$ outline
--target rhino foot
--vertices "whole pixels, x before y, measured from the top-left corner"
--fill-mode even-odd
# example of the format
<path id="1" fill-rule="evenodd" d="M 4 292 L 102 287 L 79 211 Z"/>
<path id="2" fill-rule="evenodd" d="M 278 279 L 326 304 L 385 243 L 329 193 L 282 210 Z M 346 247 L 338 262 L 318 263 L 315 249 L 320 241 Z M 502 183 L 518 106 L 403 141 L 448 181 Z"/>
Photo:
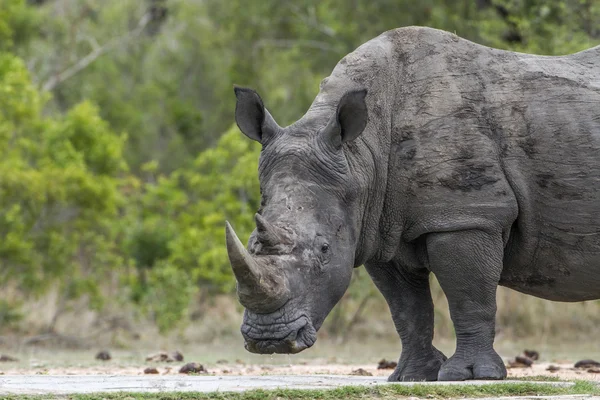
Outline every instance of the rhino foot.
<path id="1" fill-rule="evenodd" d="M 391 382 L 404 381 L 434 381 L 438 379 L 438 373 L 443 363 L 448 359 L 445 355 L 434 347 L 433 347 L 431 352 L 425 355 L 421 354 L 419 356 L 411 357 L 401 357 L 397 367 L 387 380 Z"/>
<path id="2" fill-rule="evenodd" d="M 462 357 L 454 355 L 444 363 L 439 371 L 438 376 L 438 381 L 460 381 L 473 379 L 484 380 L 500 380 L 506 378 L 507 374 L 506 368 L 501 358 L 494 350 L 483 354 L 479 353 L 471 357 Z"/>

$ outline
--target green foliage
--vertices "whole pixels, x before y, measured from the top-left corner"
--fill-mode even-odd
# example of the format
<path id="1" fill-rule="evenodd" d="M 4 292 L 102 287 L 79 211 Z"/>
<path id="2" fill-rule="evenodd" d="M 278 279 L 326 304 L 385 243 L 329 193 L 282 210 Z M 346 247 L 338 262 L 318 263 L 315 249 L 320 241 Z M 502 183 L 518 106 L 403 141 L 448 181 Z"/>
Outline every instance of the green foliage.
<path id="1" fill-rule="evenodd" d="M 283 126 L 300 117 L 315 96 L 320 80 L 328 75 L 338 60 L 357 46 L 388 29 L 410 25 L 426 25 L 450 31 L 485 45 L 531 53 L 566 54 L 600 43 L 600 3 L 596 0 L 375 0 L 338 1 L 218 0 L 192 1 L 84 0 L 0 0 L 0 238 L 0 285 L 21 291 L 23 298 L 57 288 L 63 301 L 87 296 L 97 308 L 106 300 L 105 291 L 123 293 L 112 300 L 131 301 L 153 317 L 162 332 L 187 316 L 187 307 L 197 289 L 209 293 L 232 292 L 234 286 L 224 245 L 224 220 L 229 220 L 243 239 L 249 236 L 260 199 L 256 174 L 260 145 L 245 138 L 232 124 L 235 101 L 232 89 L 234 83 L 258 88 L 271 112 Z M 343 304 L 359 304 L 354 317 L 337 316 L 344 326 L 352 326 L 361 307 L 375 293 L 366 273 L 358 272 Z M 0 304 L 0 313 L 7 321 L 19 319 L 10 312 L 20 302 Z"/>
<path id="2" fill-rule="evenodd" d="M 235 282 L 231 273 L 224 242 L 224 220 L 229 219 L 245 238 L 253 229 L 253 213 L 258 207 L 260 200 L 257 175 L 257 164 L 260 145 L 246 139 L 237 128 L 231 128 L 221 138 L 215 147 L 200 153 L 190 168 L 177 169 L 167 176 L 157 173 L 155 162 L 142 167 L 148 182 L 143 184 L 135 179 L 132 184 L 132 194 L 125 209 L 124 231 L 126 236 L 124 251 L 126 257 L 134 261 L 137 270 L 136 275 L 128 278 L 127 284 L 131 289 L 131 298 L 153 317 L 161 331 L 166 331 L 187 315 L 187 307 L 197 287 L 210 293 L 231 292 Z"/>
<path id="3" fill-rule="evenodd" d="M 0 324 L 3 326 L 11 326 L 15 325 L 22 320 L 23 316 L 18 310 L 20 305 L 15 303 L 4 300 L 0 300 Z"/>
<path id="4" fill-rule="evenodd" d="M 144 304 L 143 308 L 152 315 L 160 332 L 165 333 L 174 328 L 182 320 L 186 317 L 190 299 L 196 290 L 196 286 L 189 278 L 188 274 L 184 271 L 167 263 L 160 263 L 157 267 L 151 270 L 148 276 L 148 282 L 149 290 L 144 297 Z"/>
<path id="5" fill-rule="evenodd" d="M 28 7 L 25 0 L 0 0 L 0 51 L 11 51 L 15 50 L 17 46 L 25 46 L 29 40 L 33 37 L 36 31 L 36 25 L 40 22 L 39 15 L 34 8 Z"/>
<path id="6" fill-rule="evenodd" d="M 57 284 L 66 299 L 88 295 L 96 305 L 100 304 L 99 281 L 104 272 L 119 265 L 120 259 L 113 250 L 115 246 L 115 230 L 113 225 L 121 198 L 118 174 L 126 168 L 121 156 L 125 137 L 114 134 L 98 116 L 97 109 L 87 103 L 78 104 L 64 116 L 46 118 L 42 114 L 44 99 L 32 83 L 22 61 L 6 53 L 0 53 L 0 144 L 0 235 L 4 238 L 0 243 L 1 286 L 15 285 L 22 290 L 40 293 Z"/>
<path id="7" fill-rule="evenodd" d="M 154 263 L 149 260 L 166 259 L 170 265 L 188 273 L 192 280 L 207 290 L 222 292 L 230 291 L 234 286 L 224 242 L 224 221 L 229 219 L 244 238 L 253 230 L 253 215 L 259 204 L 260 198 L 257 176 L 259 145 L 246 139 L 237 128 L 231 128 L 221 138 L 215 147 L 201 152 L 190 168 L 180 169 L 167 176 L 159 176 L 156 182 L 144 185 L 143 192 L 133 207 L 138 210 L 137 225 L 147 228 L 132 238 L 136 250 L 129 254 L 137 260 L 144 259 L 141 263 L 149 267 Z"/>

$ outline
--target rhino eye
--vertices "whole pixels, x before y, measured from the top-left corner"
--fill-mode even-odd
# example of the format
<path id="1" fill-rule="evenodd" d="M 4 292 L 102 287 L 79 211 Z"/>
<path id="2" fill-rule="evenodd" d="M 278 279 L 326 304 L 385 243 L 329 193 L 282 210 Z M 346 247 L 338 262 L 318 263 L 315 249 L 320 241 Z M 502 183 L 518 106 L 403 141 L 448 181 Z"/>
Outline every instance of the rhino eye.
<path id="1" fill-rule="evenodd" d="M 321 246 L 321 252 L 323 253 L 327 253 L 329 250 L 329 245 L 326 243 Z"/>

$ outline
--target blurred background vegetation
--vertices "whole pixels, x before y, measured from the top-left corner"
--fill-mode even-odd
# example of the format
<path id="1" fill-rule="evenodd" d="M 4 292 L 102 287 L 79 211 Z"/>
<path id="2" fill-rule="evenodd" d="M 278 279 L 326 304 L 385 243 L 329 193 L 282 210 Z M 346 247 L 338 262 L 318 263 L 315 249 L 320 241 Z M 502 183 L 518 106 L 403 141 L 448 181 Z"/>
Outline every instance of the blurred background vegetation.
<path id="1" fill-rule="evenodd" d="M 316 95 L 320 80 L 329 74 L 338 60 L 361 44 L 387 30 L 408 25 L 425 25 L 447 30 L 479 43 L 503 49 L 551 55 L 575 52 L 600 44 L 600 0 L 24 0 L 0 0 L 0 329 L 20 335 L 50 333 L 88 337 L 107 330 L 135 331 L 134 325 L 146 321 L 155 332 L 183 334 L 212 318 L 199 341 L 236 334 L 241 309 L 235 305 L 231 276 L 224 246 L 223 220 L 229 219 L 244 238 L 253 230 L 252 216 L 259 203 L 257 168 L 259 145 L 244 138 L 233 124 L 233 83 L 257 88 L 277 121 L 285 126 L 301 116 Z M 501 338 L 535 335 L 587 334 L 600 327 L 600 302 L 558 305 L 503 290 L 499 292 L 498 332 Z M 384 301 L 360 268 L 347 295 L 333 312 L 322 334 L 344 342 L 352 334 L 395 335 Z M 438 335 L 452 337 L 443 293 L 436 287 Z"/>

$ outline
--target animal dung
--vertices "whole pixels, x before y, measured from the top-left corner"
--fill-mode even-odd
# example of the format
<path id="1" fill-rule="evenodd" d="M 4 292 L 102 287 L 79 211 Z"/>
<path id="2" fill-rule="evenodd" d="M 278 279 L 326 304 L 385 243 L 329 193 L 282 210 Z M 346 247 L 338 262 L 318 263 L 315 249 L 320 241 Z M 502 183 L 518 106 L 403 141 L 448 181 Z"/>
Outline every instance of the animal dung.
<path id="1" fill-rule="evenodd" d="M 362 368 L 358 368 L 358 369 L 352 371 L 351 374 L 351 375 L 362 376 L 373 376 L 373 374 L 369 372 Z"/>
<path id="2" fill-rule="evenodd" d="M 184 360 L 184 356 L 178 351 L 176 351 L 169 353 L 165 351 L 162 351 L 157 353 L 146 356 L 146 361 L 151 362 L 166 362 L 170 363 L 175 361 L 180 362 Z"/>
<path id="3" fill-rule="evenodd" d="M 529 368 L 533 365 L 534 361 L 529 358 L 525 356 L 518 356 L 516 357 L 515 357 L 514 361 L 509 361 L 508 366 L 508 368 Z"/>
<path id="4" fill-rule="evenodd" d="M 528 357 L 524 356 L 517 356 L 515 359 L 516 362 L 519 363 L 526 365 L 528 367 L 529 367 L 534 364 L 534 360 Z"/>
<path id="5" fill-rule="evenodd" d="M 0 355 L 0 362 L 16 362 L 19 360 L 15 358 L 10 356 L 4 355 Z"/>
<path id="6" fill-rule="evenodd" d="M 529 350 L 525 349 L 523 353 L 525 356 L 534 361 L 540 360 L 539 359 L 540 355 L 538 354 L 540 353 L 534 350 Z"/>
<path id="7" fill-rule="evenodd" d="M 144 369 L 144 374 L 159 374 L 159 371 L 154 367 L 149 367 Z"/>
<path id="8" fill-rule="evenodd" d="M 397 362 L 393 361 L 388 361 L 385 359 L 383 359 L 379 361 L 377 369 L 395 369 L 397 366 Z"/>
<path id="9" fill-rule="evenodd" d="M 586 369 L 599 368 L 600 366 L 600 362 L 593 360 L 589 359 L 585 359 L 585 360 L 578 361 L 574 366 L 576 368 Z"/>
<path id="10" fill-rule="evenodd" d="M 535 361 L 539 359 L 539 352 L 532 350 L 527 350 L 527 349 L 523 351 L 523 354 L 515 357 L 514 361 L 509 361 L 508 368 L 529 368 L 533 365 Z"/>
<path id="11" fill-rule="evenodd" d="M 547 371 L 552 372 L 556 372 L 560 370 L 561 370 L 561 368 L 557 366 L 553 365 L 549 365 L 546 369 Z"/>
<path id="12" fill-rule="evenodd" d="M 186 364 L 180 368 L 179 373 L 187 374 L 202 373 L 206 373 L 208 372 L 203 365 L 193 362 L 191 363 Z"/>
<path id="13" fill-rule="evenodd" d="M 111 353 L 110 355 L 109 351 L 104 350 L 99 352 L 98 352 L 95 357 L 95 359 L 105 361 L 111 360 L 112 358 Z"/>

